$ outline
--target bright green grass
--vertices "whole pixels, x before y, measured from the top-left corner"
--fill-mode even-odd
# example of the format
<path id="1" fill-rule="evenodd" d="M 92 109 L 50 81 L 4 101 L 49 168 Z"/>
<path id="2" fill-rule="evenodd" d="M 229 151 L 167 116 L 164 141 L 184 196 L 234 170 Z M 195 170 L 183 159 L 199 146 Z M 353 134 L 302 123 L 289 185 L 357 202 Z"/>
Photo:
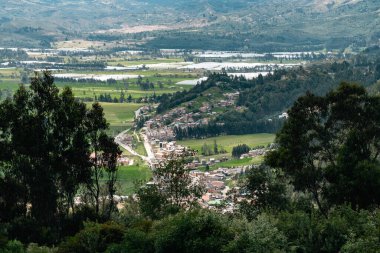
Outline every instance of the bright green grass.
<path id="1" fill-rule="evenodd" d="M 134 112 L 141 107 L 145 105 L 143 104 L 127 103 L 100 103 L 104 110 L 105 115 L 105 119 L 106 117 L 108 124 L 109 122 L 111 126 L 127 126 L 131 124 L 132 121 L 133 123 L 134 117 Z M 85 103 L 89 106 L 93 103 Z"/>
<path id="2" fill-rule="evenodd" d="M 139 142 L 138 138 L 136 134 L 133 134 L 133 145 L 134 145 L 133 147 L 136 152 L 141 155 L 146 156 L 147 156 L 147 152 L 143 143 L 140 136 L 140 141 Z"/>
<path id="3" fill-rule="evenodd" d="M 107 133 L 111 136 L 115 137 L 116 136 L 120 133 L 124 131 L 129 128 L 132 128 L 133 126 L 133 122 L 129 122 L 131 123 L 126 123 L 119 125 L 113 124 L 115 125 L 110 125 L 108 130 Z"/>
<path id="4" fill-rule="evenodd" d="M 150 81 L 155 83 L 155 89 L 149 90 L 142 90 L 137 84 L 133 83 L 129 83 L 127 91 L 125 90 L 125 86 L 122 82 L 118 82 L 115 84 L 110 84 L 98 82 L 99 83 L 78 83 L 74 82 L 62 83 L 58 82 L 57 84 L 59 88 L 67 86 L 71 87 L 73 91 L 75 97 L 82 98 L 95 98 L 96 95 L 98 97 L 102 94 L 110 94 L 112 98 L 119 98 L 122 90 L 127 98 L 130 94 L 133 99 L 149 96 L 154 94 L 159 95 L 166 93 L 172 93 L 191 88 L 188 86 L 176 85 L 176 83 L 187 79 L 185 78 L 176 78 L 170 79 L 158 77 L 160 78 L 148 78 Z M 160 80 L 163 84 L 163 88 L 159 88 L 157 84 L 157 80 Z M 17 88 L 17 85 L 13 86 Z"/>
<path id="5" fill-rule="evenodd" d="M 80 98 L 95 98 L 95 96 L 99 97 L 102 94 L 110 94 L 111 97 L 119 99 L 120 97 L 121 92 L 111 88 L 107 89 L 107 88 L 90 87 L 92 88 L 72 88 L 75 97 Z M 154 94 L 159 95 L 166 93 L 173 93 L 180 90 L 184 90 L 180 87 L 176 87 L 175 89 L 159 89 L 146 91 L 138 90 L 129 90 L 125 91 L 125 97 L 129 97 L 129 93 L 131 95 L 133 99 L 149 96 Z"/>
<path id="6" fill-rule="evenodd" d="M 264 158 L 263 156 L 258 156 L 260 157 L 251 158 L 237 159 L 233 159 L 225 162 L 219 163 L 215 165 L 212 166 L 212 169 L 216 169 L 221 167 L 226 168 L 231 168 L 241 166 L 252 165 L 256 164 L 260 164 L 262 163 Z"/>
<path id="7" fill-rule="evenodd" d="M 125 166 L 119 167 L 118 174 L 118 179 L 117 183 L 119 189 L 118 194 L 123 195 L 129 195 L 135 192 L 135 185 L 138 181 L 142 181 L 146 182 L 150 180 L 152 173 L 150 169 L 148 167 L 144 166 L 132 165 L 134 166 Z"/>
<path id="8" fill-rule="evenodd" d="M 0 78 L 0 90 L 4 89 L 9 90 L 13 92 L 17 90 L 19 88 L 20 84 L 20 80 L 18 79 L 12 79 L 6 78 L 8 79 Z M 30 85 L 25 85 L 28 86 Z"/>
<path id="9" fill-rule="evenodd" d="M 214 165 L 209 168 L 211 170 L 215 170 L 219 168 L 235 168 L 240 166 L 257 165 L 261 164 L 264 160 L 264 156 L 260 156 L 253 158 L 235 159 L 229 160 L 225 162 L 219 163 Z M 199 170 L 204 171 L 207 169 L 204 167 L 200 167 Z"/>
<path id="10" fill-rule="evenodd" d="M 232 153 L 232 148 L 240 144 L 246 144 L 252 148 L 258 146 L 266 146 L 274 141 L 275 135 L 273 134 L 268 134 L 264 133 L 262 134 L 236 135 L 220 136 L 211 138 L 201 139 L 195 139 L 180 141 L 178 141 L 178 144 L 192 148 L 192 149 L 200 151 L 203 144 L 205 143 L 209 145 L 213 145 L 216 139 L 218 146 L 223 146 L 228 153 Z"/>

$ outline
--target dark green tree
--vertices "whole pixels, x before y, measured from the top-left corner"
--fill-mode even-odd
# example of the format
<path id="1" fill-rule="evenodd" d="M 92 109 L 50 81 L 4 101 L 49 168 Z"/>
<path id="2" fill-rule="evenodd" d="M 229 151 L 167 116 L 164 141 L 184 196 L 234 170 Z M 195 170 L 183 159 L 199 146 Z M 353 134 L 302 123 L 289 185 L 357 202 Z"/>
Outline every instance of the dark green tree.
<path id="1" fill-rule="evenodd" d="M 278 145 L 278 149 L 267 156 L 266 162 L 273 167 L 283 168 L 285 172 L 290 178 L 296 190 L 310 192 L 322 213 L 326 215 L 328 206 L 339 204 L 348 203 L 354 208 L 366 208 L 380 203 L 380 167 L 378 159 L 380 138 L 380 98 L 368 96 L 364 88 L 357 85 L 342 83 L 337 90 L 331 92 L 323 97 L 316 96 L 309 93 L 297 101 L 289 112 L 289 118 L 277 136 L 276 141 Z M 323 203 L 324 199 L 328 204 L 327 208 Z"/>
<path id="2" fill-rule="evenodd" d="M 235 147 L 233 147 L 232 154 L 232 156 L 236 158 L 240 158 L 241 155 L 246 154 L 250 151 L 250 147 L 249 146 L 245 144 L 240 144 L 242 145 L 239 145 Z"/>
<path id="3" fill-rule="evenodd" d="M 101 199 L 102 195 L 106 194 L 109 198 L 108 208 L 102 211 L 109 216 L 113 208 L 113 196 L 115 192 L 115 185 L 117 173 L 117 159 L 121 152 L 117 145 L 105 132 L 108 128 L 108 124 L 104 116 L 103 108 L 98 103 L 94 103 L 87 114 L 87 120 L 86 124 L 88 132 L 88 139 L 90 143 L 91 157 L 91 167 L 92 181 L 87 186 L 91 201 L 94 205 L 96 213 L 100 215 Z M 101 182 L 107 177 L 106 189 L 105 189 Z"/>
<path id="4" fill-rule="evenodd" d="M 31 215 L 39 221 L 48 222 L 54 218 L 58 210 L 68 213 L 69 208 L 73 206 L 74 196 L 80 185 L 87 183 L 91 179 L 88 146 L 86 139 L 86 130 L 85 126 L 86 110 L 85 105 L 76 101 L 70 89 L 66 88 L 59 94 L 58 88 L 53 84 L 54 80 L 50 73 L 45 73 L 41 76 L 37 75 L 32 80 L 30 89 L 21 86 L 12 99 L 7 100 L 0 105 L 0 112 L 2 120 L 0 127 L 0 144 L 2 151 L 0 159 L 1 169 L 4 175 L 4 179 L 9 182 L 13 182 L 13 186 L 23 185 L 25 189 L 19 189 L 25 193 L 21 198 L 24 205 L 31 203 Z"/>
<path id="5" fill-rule="evenodd" d="M 254 168 L 252 168 L 248 171 L 246 179 L 242 189 L 248 196 L 249 202 L 246 202 L 241 205 L 241 211 L 246 214 L 247 218 L 252 218 L 257 214 L 266 210 L 285 210 L 289 205 L 290 199 L 287 194 L 286 183 L 285 179 L 281 172 L 264 165 Z"/>
<path id="6" fill-rule="evenodd" d="M 213 147 L 214 154 L 219 154 L 217 142 L 218 141 L 214 140 Z"/>
<path id="7" fill-rule="evenodd" d="M 109 199 L 113 200 L 116 176 L 116 162 L 120 151 L 112 139 L 105 134 L 107 126 L 102 109 L 98 104 L 94 104 L 92 109 L 88 110 L 85 104 L 76 100 L 70 88 L 63 88 L 60 92 L 55 85 L 53 76 L 47 71 L 32 78 L 30 88 L 22 86 L 17 90 L 13 98 L 0 103 L 0 171 L 0 222 L 11 222 L 17 220 L 12 229 L 12 234 L 17 237 L 18 227 L 22 226 L 41 231 L 41 233 L 54 239 L 54 235 L 43 230 L 50 227 L 59 233 L 61 221 L 75 215 L 77 207 L 74 203 L 74 199 L 77 195 L 81 187 L 93 187 L 99 183 L 96 179 L 94 168 L 100 166 L 108 176 L 106 186 Z M 38 235 L 30 231 L 26 232 L 35 242 L 39 240 Z M 111 212 L 114 206 L 111 200 L 107 213 Z M 99 155 L 92 159 L 91 154 L 95 149 Z M 23 223 L 22 219 L 30 219 Z M 25 241 L 29 239 L 19 238 Z"/>
<path id="8" fill-rule="evenodd" d="M 141 210 L 145 215 L 154 218 L 158 215 L 163 216 L 168 214 L 177 212 L 182 209 L 187 209 L 193 207 L 196 203 L 197 199 L 204 193 L 204 187 L 202 182 L 193 183 L 189 171 L 185 166 L 184 158 L 173 157 L 173 158 L 164 163 L 159 164 L 153 171 L 153 176 L 154 184 L 142 187 L 138 192 L 138 196 Z"/>

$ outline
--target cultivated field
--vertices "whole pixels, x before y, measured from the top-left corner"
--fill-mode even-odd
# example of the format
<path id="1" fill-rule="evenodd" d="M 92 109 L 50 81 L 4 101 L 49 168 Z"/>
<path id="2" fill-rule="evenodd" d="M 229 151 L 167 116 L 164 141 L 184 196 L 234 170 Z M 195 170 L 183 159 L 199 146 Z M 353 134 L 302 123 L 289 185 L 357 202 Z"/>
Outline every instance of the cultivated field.
<path id="1" fill-rule="evenodd" d="M 152 173 L 150 169 L 146 166 L 142 165 L 135 165 L 131 166 L 125 166 L 119 167 L 118 176 L 118 194 L 125 195 L 129 195 L 135 192 L 135 184 L 139 182 L 145 182 L 151 179 Z"/>
<path id="2" fill-rule="evenodd" d="M 129 126 L 132 122 L 133 124 L 134 116 L 134 112 L 142 106 L 145 104 L 127 103 L 100 103 L 104 110 L 105 116 L 107 120 L 108 124 L 109 122 L 111 126 L 122 126 L 127 125 Z M 91 106 L 92 103 L 87 103 L 86 102 L 87 106 Z"/>
<path id="3" fill-rule="evenodd" d="M 178 141 L 178 144 L 189 147 L 195 150 L 201 151 L 201 146 L 205 143 L 208 145 L 213 145 L 215 140 L 219 146 L 222 146 L 231 156 L 232 148 L 240 144 L 245 144 L 253 148 L 259 146 L 266 146 L 274 141 L 275 135 L 273 134 L 266 134 L 264 133 L 262 134 L 237 135 L 223 136 L 204 139 L 195 139 L 180 141 Z"/>
<path id="4" fill-rule="evenodd" d="M 252 158 L 236 159 L 232 159 L 228 161 L 216 164 L 212 166 L 211 167 L 210 169 L 212 170 L 220 168 L 231 168 L 240 166 L 255 165 L 260 164 L 263 162 L 264 158 L 263 156 L 259 156 L 259 157 Z"/>

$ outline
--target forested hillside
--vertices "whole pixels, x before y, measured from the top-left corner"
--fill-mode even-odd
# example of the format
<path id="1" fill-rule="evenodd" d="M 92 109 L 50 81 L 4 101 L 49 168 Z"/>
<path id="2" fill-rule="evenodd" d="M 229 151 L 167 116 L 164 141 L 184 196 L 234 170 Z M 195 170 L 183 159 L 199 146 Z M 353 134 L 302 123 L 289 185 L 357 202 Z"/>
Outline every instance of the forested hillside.
<path id="1" fill-rule="evenodd" d="M 208 80 L 187 91 L 177 93 L 169 97 L 164 95 L 157 111 L 161 113 L 169 109 L 180 106 L 189 108 L 189 104 L 196 104 L 196 101 L 206 94 L 211 94 L 208 100 L 212 101 L 212 96 L 220 96 L 216 89 L 225 93 L 236 92 L 240 93 L 235 105 L 226 111 L 219 112 L 217 117 L 206 125 L 193 128 L 176 128 L 178 138 L 212 136 L 222 134 L 242 134 L 262 132 L 276 132 L 282 124 L 283 120 L 279 116 L 290 108 L 296 99 L 308 91 L 321 96 L 344 81 L 360 83 L 375 92 L 378 86 L 377 82 L 380 78 L 380 60 L 376 54 L 379 48 L 373 48 L 347 61 L 336 61 L 313 64 L 286 70 L 279 70 L 265 77 L 260 76 L 252 80 L 228 76 L 227 74 L 215 74 L 210 76 Z"/>
<path id="2" fill-rule="evenodd" d="M 1 134 L 0 145 L 4 151 L 0 155 L 0 252 L 9 253 L 83 253 L 117 253 L 132 252 L 157 253 L 164 252 L 203 253 L 262 253 L 271 252 L 312 253 L 316 252 L 333 253 L 353 253 L 362 252 L 377 253 L 380 246 L 379 188 L 380 184 L 379 145 L 380 97 L 369 95 L 361 85 L 343 83 L 323 96 L 307 94 L 299 98 L 289 110 L 289 118 L 277 135 L 275 149 L 267 153 L 264 165 L 249 167 L 239 179 L 238 185 L 226 193 L 235 207 L 225 214 L 224 208 L 230 204 L 223 202 L 210 209 L 203 209 L 199 197 L 206 192 L 202 184 L 195 183 L 185 165 L 184 157 L 167 161 L 153 170 L 154 184 L 136 185 L 137 191 L 135 197 L 129 197 L 122 203 L 117 203 L 114 197 L 118 167 L 115 160 L 121 152 L 115 143 L 105 133 L 107 126 L 101 106 L 95 102 L 89 111 L 84 104 L 75 100 L 69 87 L 60 95 L 50 74 L 33 78 L 30 91 L 21 86 L 13 98 L 0 103 L 0 114 L 5 120 L 0 123 Z M 100 178 L 103 174 L 107 176 L 103 185 Z M 219 83 L 225 77 L 220 76 Z"/>

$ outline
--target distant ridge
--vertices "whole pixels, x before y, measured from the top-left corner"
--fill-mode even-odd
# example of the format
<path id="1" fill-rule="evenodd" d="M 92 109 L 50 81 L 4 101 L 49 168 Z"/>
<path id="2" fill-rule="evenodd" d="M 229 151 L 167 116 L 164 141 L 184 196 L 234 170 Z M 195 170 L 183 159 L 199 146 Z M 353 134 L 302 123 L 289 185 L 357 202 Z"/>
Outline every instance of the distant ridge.
<path id="1" fill-rule="evenodd" d="M 255 0 L 248 1 L 238 0 L 147 0 L 143 1 L 133 0 L 104 0 L 100 1 L 84 0 L 29 0 L 0 2 L 0 46 L 23 46 L 46 47 L 53 41 L 78 38 L 87 39 L 92 33 L 100 30 L 117 32 L 121 27 L 147 26 L 154 25 L 165 27 L 169 30 L 177 30 L 187 35 L 171 33 L 165 34 L 164 38 L 157 39 L 160 34 L 153 33 L 147 47 L 159 47 L 176 42 L 171 48 L 180 48 L 189 47 L 203 49 L 219 49 L 252 50 L 263 44 L 265 48 L 282 49 L 345 48 L 351 45 L 362 47 L 377 44 L 380 37 L 380 1 L 364 0 Z M 212 38 L 224 44 L 214 48 L 210 44 L 215 42 L 202 40 L 202 36 Z M 191 39 L 200 40 L 195 44 Z M 190 39 L 188 42 L 180 36 Z"/>

